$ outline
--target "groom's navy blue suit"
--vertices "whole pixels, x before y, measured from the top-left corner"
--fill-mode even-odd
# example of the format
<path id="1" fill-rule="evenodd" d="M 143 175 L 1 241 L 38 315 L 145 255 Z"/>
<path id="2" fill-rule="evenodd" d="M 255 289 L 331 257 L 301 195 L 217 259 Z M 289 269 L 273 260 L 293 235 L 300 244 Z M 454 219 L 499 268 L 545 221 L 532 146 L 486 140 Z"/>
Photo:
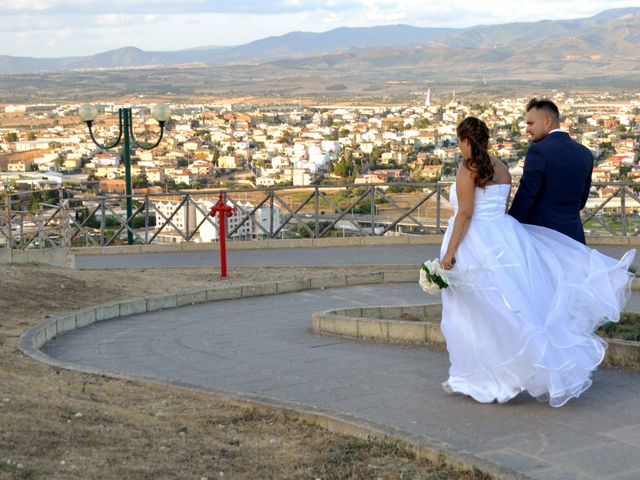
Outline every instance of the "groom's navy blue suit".
<path id="1" fill-rule="evenodd" d="M 585 236 L 580 217 L 580 211 L 585 205 L 589 194 L 593 164 L 593 156 L 587 148 L 571 139 L 567 133 L 558 131 L 549 134 L 539 141 L 531 145 L 526 156 L 520 185 L 514 197 L 509 214 L 522 223 L 543 226 L 560 232 L 584 244 Z"/>

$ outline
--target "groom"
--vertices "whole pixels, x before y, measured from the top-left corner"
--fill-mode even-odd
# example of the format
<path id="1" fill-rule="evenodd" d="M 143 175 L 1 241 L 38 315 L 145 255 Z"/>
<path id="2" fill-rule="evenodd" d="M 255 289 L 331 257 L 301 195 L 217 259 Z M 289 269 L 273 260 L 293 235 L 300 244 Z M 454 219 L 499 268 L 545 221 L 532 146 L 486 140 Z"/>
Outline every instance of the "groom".
<path id="1" fill-rule="evenodd" d="M 534 98 L 527 104 L 527 133 L 531 136 L 533 141 L 525 157 L 524 170 L 510 209 L 509 214 L 522 223 L 537 225 L 553 229 L 585 244 L 585 237 L 579 212 L 585 205 L 589 194 L 593 164 L 593 156 L 587 148 L 571 139 L 569 135 L 560 129 L 560 117 L 558 107 L 550 100 L 538 100 Z"/>

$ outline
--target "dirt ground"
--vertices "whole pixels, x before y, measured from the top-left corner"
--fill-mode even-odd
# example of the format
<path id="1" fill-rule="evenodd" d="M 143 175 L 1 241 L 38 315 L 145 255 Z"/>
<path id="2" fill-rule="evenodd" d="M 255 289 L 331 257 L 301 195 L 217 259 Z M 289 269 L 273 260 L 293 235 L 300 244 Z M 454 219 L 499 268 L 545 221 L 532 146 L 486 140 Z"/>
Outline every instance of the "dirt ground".
<path id="1" fill-rule="evenodd" d="M 40 363 L 21 353 L 18 347 L 20 334 L 47 318 L 80 308 L 131 297 L 199 289 L 215 284 L 223 286 L 328 274 L 323 268 L 306 269 L 266 268 L 232 270 L 224 282 L 210 269 L 76 271 L 46 266 L 26 265 L 14 266 L 0 265 L 0 479 L 220 479 L 485 479 L 489 477 L 479 472 L 464 472 L 417 457 L 400 442 L 364 441 L 330 432 L 273 409 L 250 406 L 224 397 L 141 381 L 128 381 L 62 370 Z M 373 271 L 374 267 L 362 267 L 362 271 Z"/>

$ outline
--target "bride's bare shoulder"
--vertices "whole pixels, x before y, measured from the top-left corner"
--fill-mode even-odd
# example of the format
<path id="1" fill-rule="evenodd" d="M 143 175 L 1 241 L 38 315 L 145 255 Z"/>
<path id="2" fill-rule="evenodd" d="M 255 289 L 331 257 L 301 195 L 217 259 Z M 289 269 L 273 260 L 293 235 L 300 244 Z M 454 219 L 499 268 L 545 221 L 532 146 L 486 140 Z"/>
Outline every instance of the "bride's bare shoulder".
<path id="1" fill-rule="evenodd" d="M 493 183 L 511 183 L 512 179 L 507 165 L 500 160 L 493 158 L 494 172 L 494 176 Z"/>

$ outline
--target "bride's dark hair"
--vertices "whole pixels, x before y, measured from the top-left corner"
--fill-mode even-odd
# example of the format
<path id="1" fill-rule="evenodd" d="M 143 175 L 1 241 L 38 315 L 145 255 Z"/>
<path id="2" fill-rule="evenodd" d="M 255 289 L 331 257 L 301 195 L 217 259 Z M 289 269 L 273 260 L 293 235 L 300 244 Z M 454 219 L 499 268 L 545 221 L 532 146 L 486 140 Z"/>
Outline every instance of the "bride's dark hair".
<path id="1" fill-rule="evenodd" d="M 490 134 L 487 125 L 481 120 L 475 117 L 466 117 L 457 127 L 457 133 L 458 141 L 466 139 L 469 141 L 471 148 L 471 154 L 469 158 L 465 158 L 463 162 L 464 166 L 473 172 L 475 185 L 479 187 L 483 188 L 492 181 L 495 173 L 494 165 L 488 152 Z"/>

